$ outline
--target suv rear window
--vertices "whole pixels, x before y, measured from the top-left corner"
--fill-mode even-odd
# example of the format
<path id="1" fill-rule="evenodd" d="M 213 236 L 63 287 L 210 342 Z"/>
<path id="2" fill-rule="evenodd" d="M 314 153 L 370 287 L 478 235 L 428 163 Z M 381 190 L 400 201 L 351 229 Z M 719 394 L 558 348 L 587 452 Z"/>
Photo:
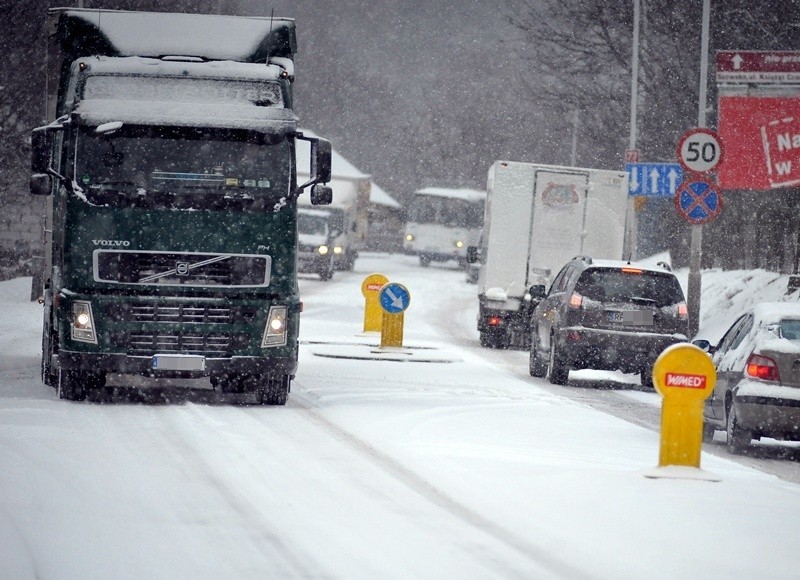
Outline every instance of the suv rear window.
<path id="1" fill-rule="evenodd" d="M 642 271 L 635 273 L 629 273 L 620 268 L 591 268 L 584 271 L 577 282 L 575 291 L 589 299 L 604 302 L 628 302 L 637 300 L 654 303 L 656 307 L 670 306 L 684 301 L 683 292 L 675 276 L 671 274 L 648 271 Z"/>

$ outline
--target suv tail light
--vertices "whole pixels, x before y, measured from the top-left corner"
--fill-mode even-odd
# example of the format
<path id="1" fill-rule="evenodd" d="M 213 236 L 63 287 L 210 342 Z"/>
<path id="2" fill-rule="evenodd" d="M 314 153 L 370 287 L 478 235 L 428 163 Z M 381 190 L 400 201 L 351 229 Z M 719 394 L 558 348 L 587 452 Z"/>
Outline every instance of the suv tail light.
<path id="1" fill-rule="evenodd" d="M 575 292 L 573 292 L 569 300 L 569 307 L 573 309 L 580 309 L 582 306 L 583 296 Z"/>
<path id="2" fill-rule="evenodd" d="M 778 367 L 775 361 L 771 358 L 756 354 L 751 354 L 746 365 L 746 374 L 750 376 L 763 380 L 780 382 L 780 376 Z"/>

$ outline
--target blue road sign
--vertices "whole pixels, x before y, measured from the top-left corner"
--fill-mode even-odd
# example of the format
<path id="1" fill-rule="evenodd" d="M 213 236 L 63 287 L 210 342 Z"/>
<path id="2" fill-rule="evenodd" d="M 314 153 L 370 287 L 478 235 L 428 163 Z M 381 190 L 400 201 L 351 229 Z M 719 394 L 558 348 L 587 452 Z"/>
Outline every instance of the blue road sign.
<path id="1" fill-rule="evenodd" d="M 674 198 L 675 204 L 679 214 L 691 224 L 703 224 L 713 220 L 719 215 L 722 209 L 722 198 L 719 192 L 708 182 L 698 180 L 683 182 L 679 187 Z"/>
<path id="2" fill-rule="evenodd" d="M 382 287 L 379 293 L 379 300 L 382 308 L 387 312 L 391 314 L 396 314 L 404 311 L 408 308 L 410 301 L 410 293 L 406 287 L 398 283 L 388 283 Z"/>
<path id="3" fill-rule="evenodd" d="M 637 196 L 670 197 L 674 195 L 683 178 L 683 169 L 679 163 L 657 163 L 629 163 L 625 165 L 625 170 L 629 175 L 629 195 Z"/>

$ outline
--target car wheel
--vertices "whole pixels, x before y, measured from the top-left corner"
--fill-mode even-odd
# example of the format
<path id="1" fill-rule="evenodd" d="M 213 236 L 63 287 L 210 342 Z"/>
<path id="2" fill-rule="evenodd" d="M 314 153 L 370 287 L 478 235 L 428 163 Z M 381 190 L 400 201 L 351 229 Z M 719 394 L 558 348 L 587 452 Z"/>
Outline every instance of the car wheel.
<path id="1" fill-rule="evenodd" d="M 568 381 L 569 369 L 564 363 L 557 351 L 555 338 L 551 336 L 550 345 L 549 362 L 546 375 L 550 383 L 558 385 L 566 385 Z"/>
<path id="2" fill-rule="evenodd" d="M 529 355 L 529 372 L 532 377 L 541 378 L 545 376 L 547 372 L 547 365 L 540 360 L 537 346 L 537 342 L 535 335 L 531 337 Z"/>
<path id="3" fill-rule="evenodd" d="M 708 422 L 709 421 L 704 421 L 702 431 L 702 438 L 703 442 L 708 443 L 713 441 L 716 428 L 713 424 Z"/>
<path id="4" fill-rule="evenodd" d="M 646 363 L 642 368 L 640 372 L 640 379 L 641 385 L 645 388 L 650 390 L 654 390 L 653 369 L 653 363 Z"/>
<path id="5" fill-rule="evenodd" d="M 740 454 L 745 452 L 749 446 L 753 435 L 748 431 L 739 426 L 734 404 L 731 402 L 727 418 L 727 448 L 731 453 Z"/>
<path id="6" fill-rule="evenodd" d="M 319 272 L 319 275 L 322 281 L 328 281 L 332 279 L 334 272 L 333 264 L 329 263 L 326 269 Z"/>

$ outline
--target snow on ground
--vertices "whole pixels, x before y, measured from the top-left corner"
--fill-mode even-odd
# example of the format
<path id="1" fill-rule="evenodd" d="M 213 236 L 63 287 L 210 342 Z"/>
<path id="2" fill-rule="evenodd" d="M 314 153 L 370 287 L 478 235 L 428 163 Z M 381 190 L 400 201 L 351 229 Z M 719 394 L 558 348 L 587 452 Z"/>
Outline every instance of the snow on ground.
<path id="1" fill-rule="evenodd" d="M 0 444 L 0 576 L 12 578 L 163 577 L 175 578 L 264 577 L 528 578 L 797 578 L 800 561 L 800 487 L 725 459 L 703 454 L 702 470 L 722 480 L 648 479 L 658 458 L 658 434 L 552 394 L 540 381 L 509 374 L 477 346 L 475 287 L 464 283 L 464 273 L 443 268 L 418 269 L 411 257 L 374 255 L 359 259 L 355 273 L 338 273 L 332 282 L 301 279 L 304 306 L 300 368 L 286 408 L 241 408 L 189 402 L 161 405 L 66 403 L 39 382 L 40 305 L 28 303 L 29 278 L 0 283 Z M 409 287 L 413 300 L 406 314 L 405 349 L 392 360 L 377 360 L 376 337 L 362 334 L 361 280 L 376 270 Z M 766 296 L 782 282 L 773 274 L 708 272 L 704 277 L 703 329 L 720 326 L 759 294 Z M 433 354 L 437 362 L 413 362 Z"/>

